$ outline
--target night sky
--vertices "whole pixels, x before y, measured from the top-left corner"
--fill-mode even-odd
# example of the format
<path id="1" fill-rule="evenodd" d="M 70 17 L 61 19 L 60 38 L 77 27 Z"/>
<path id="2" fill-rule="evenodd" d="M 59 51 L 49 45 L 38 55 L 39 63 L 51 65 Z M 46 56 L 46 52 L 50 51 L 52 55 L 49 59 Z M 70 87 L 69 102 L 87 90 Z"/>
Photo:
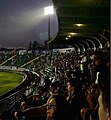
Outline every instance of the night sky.
<path id="1" fill-rule="evenodd" d="M 0 47 L 27 47 L 30 41 L 36 41 L 42 44 L 44 43 L 44 40 L 47 40 L 48 22 L 48 17 L 46 16 L 44 16 L 44 7 L 51 5 L 53 5 L 53 2 L 50 0 L 0 0 Z M 58 30 L 58 26 L 56 13 L 53 15 L 51 15 L 51 37 L 55 36 Z"/>

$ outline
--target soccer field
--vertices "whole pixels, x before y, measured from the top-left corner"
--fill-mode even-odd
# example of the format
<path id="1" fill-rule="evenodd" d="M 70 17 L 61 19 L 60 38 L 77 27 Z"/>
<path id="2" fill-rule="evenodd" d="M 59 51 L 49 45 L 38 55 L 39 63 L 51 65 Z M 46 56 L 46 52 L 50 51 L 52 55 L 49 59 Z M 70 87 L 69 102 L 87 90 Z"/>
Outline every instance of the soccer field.
<path id="1" fill-rule="evenodd" d="M 0 70 L 0 95 L 1 95 L 14 88 L 17 86 L 19 85 L 17 84 L 20 84 L 21 80 L 22 82 L 23 76 L 19 74 L 15 74 L 10 72 L 1 72 Z"/>

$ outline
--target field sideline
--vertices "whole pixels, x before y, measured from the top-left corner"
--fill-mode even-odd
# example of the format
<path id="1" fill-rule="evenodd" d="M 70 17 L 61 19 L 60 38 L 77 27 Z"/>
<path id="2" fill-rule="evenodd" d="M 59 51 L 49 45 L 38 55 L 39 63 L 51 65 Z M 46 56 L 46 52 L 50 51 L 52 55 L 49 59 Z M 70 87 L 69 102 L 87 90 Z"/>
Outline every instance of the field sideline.
<path id="1" fill-rule="evenodd" d="M 23 77 L 23 76 L 19 74 L 15 74 L 10 72 L 1 72 L 0 70 L 0 95 L 1 95 L 14 88 L 22 81 Z"/>

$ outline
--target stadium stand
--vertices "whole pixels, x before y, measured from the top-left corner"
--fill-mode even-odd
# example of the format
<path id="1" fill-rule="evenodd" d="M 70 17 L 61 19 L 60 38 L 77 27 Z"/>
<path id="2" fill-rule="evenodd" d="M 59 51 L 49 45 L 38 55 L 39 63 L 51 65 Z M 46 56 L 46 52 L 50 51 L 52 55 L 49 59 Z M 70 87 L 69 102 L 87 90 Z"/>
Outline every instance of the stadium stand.
<path id="1" fill-rule="evenodd" d="M 109 120 L 110 116 L 110 99 L 109 90 L 110 80 L 110 31 L 106 30 L 107 26 L 109 30 L 109 26 L 104 25 L 109 25 L 108 20 L 109 16 L 107 16 L 109 12 L 108 10 L 109 6 L 109 0 L 105 0 L 106 4 L 101 0 L 95 1 L 85 2 L 81 1 L 66 0 L 62 1 L 53 0 L 55 7 L 57 7 L 57 13 L 60 27 L 59 32 L 55 39 L 47 42 L 51 43 L 50 49 L 46 50 L 34 51 L 27 50 L 19 52 L 15 50 L 14 57 L 10 53 L 9 55 L 2 51 L 0 59 L 0 69 L 12 69 L 24 72 L 27 76 L 25 80 L 23 80 L 22 86 L 20 85 L 12 91 L 5 96 L 0 96 L 0 118 L 3 120 L 36 120 L 61 120 L 63 117 L 63 112 L 62 111 L 64 107 L 64 112 L 66 112 L 66 105 L 71 114 L 67 113 L 64 115 L 68 116 L 63 120 L 71 119 L 76 120 L 99 120 L 103 116 L 104 120 Z M 71 41 L 66 41 L 66 33 L 74 30 L 84 34 L 86 37 L 68 37 Z M 90 22 L 92 27 L 89 27 L 89 29 L 78 28 L 75 26 L 79 21 L 82 16 L 83 22 Z M 75 20 L 75 24 L 71 28 L 70 24 Z M 79 17 L 74 13 L 78 10 Z M 95 30 L 93 25 L 94 21 L 96 21 Z M 104 108 L 101 112 L 101 104 Z M 73 48 L 67 46 L 72 44 Z M 102 25 L 101 28 L 97 26 Z M 85 17 L 82 15 L 87 14 Z M 62 48 L 66 45 L 67 47 Z M 63 46 L 60 44 L 64 44 Z M 86 2 L 88 3 L 84 4 Z M 90 35 L 90 37 L 87 36 Z M 54 113 L 51 112 L 54 111 Z"/>

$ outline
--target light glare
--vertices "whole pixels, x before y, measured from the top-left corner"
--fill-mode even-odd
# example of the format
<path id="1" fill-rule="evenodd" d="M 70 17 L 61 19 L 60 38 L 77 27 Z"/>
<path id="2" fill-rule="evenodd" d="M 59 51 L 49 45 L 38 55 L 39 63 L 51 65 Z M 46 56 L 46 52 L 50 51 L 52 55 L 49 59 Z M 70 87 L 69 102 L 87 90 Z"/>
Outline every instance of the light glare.
<path id="1" fill-rule="evenodd" d="M 47 6 L 49 7 L 44 7 L 44 15 L 47 15 L 54 14 L 53 6 Z"/>
<path id="2" fill-rule="evenodd" d="M 81 27 L 82 26 L 86 26 L 83 24 L 76 24 L 76 26 Z"/>
<path id="3" fill-rule="evenodd" d="M 76 25 L 80 27 L 81 25 L 82 24 L 78 24 Z"/>
<path id="4" fill-rule="evenodd" d="M 72 35 L 75 35 L 77 33 L 72 33 L 74 32 L 68 34 Z"/>

